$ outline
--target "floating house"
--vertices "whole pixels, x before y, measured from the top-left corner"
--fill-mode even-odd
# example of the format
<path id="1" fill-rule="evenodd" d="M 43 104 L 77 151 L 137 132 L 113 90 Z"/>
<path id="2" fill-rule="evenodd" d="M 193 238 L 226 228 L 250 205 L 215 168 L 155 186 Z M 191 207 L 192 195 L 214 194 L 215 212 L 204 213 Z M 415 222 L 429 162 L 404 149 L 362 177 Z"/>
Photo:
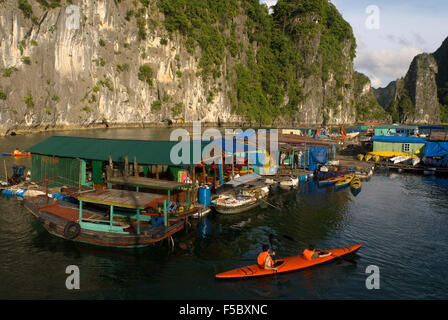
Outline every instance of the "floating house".
<path id="1" fill-rule="evenodd" d="M 401 125 L 395 124 L 391 124 L 389 125 L 379 125 L 374 127 L 374 136 L 416 136 L 418 133 L 419 126 Z"/>
<path id="2" fill-rule="evenodd" d="M 194 173 L 193 167 L 201 165 L 204 160 L 201 156 L 208 143 L 204 142 L 151 141 L 139 140 L 107 139 L 60 136 L 53 136 L 27 149 L 31 154 L 31 181 L 38 182 L 51 177 L 56 177 L 47 183 L 51 186 L 78 186 L 93 187 L 106 184 L 107 178 L 107 165 L 113 161 L 115 172 L 127 172 L 135 176 L 150 177 L 151 173 L 157 178 L 164 176 L 170 180 L 178 179 L 169 175 L 169 167 L 175 167 L 187 169 L 192 177 Z M 217 158 L 221 157 L 220 151 L 215 153 Z"/>
<path id="3" fill-rule="evenodd" d="M 440 132 L 445 130 L 444 127 L 445 126 L 431 125 L 422 125 L 417 127 L 420 135 L 424 135 L 428 137 L 430 137 L 433 132 Z"/>
<path id="4" fill-rule="evenodd" d="M 402 153 L 410 155 L 423 155 L 425 146 L 427 140 L 423 138 L 418 137 L 398 136 L 377 136 L 370 138 L 373 143 L 373 152 L 379 154 L 383 153 L 392 155 L 392 154 L 396 153 L 397 155 Z"/>
<path id="5" fill-rule="evenodd" d="M 314 171 L 319 164 L 324 164 L 331 160 L 334 160 L 336 156 L 336 142 L 329 140 L 318 139 L 290 134 L 286 135 L 280 134 L 278 138 L 279 146 L 282 144 L 286 144 L 290 146 L 289 148 L 283 147 L 280 150 L 280 154 L 279 163 L 289 164 L 295 166 L 306 168 L 310 171 Z M 282 149 L 286 154 L 285 158 L 282 161 Z M 293 160 L 295 156 L 297 160 Z"/>

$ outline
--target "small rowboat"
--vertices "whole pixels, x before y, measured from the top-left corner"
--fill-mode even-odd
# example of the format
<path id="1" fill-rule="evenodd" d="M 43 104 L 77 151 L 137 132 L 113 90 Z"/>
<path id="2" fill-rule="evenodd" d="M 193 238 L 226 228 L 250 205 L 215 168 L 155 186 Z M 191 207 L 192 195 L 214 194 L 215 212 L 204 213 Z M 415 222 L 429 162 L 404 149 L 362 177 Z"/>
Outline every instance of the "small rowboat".
<path id="1" fill-rule="evenodd" d="M 217 212 L 223 214 L 235 214 L 244 212 L 256 207 L 259 206 L 260 203 L 256 197 L 229 197 L 225 198 L 218 198 L 214 207 Z"/>
<path id="2" fill-rule="evenodd" d="M 344 179 L 345 176 L 343 175 L 340 176 L 332 177 L 328 179 L 322 180 L 318 182 L 319 186 L 320 187 L 325 186 L 332 185 L 341 180 Z"/>
<path id="3" fill-rule="evenodd" d="M 18 154 L 10 153 L 4 153 L 1 155 L 6 156 L 21 157 L 26 157 L 31 155 L 31 153 L 29 152 L 25 152 L 27 153 L 16 153 Z"/>
<path id="4" fill-rule="evenodd" d="M 281 181 L 279 185 L 280 188 L 284 190 L 290 190 L 298 186 L 299 182 L 299 179 L 297 178 L 290 178 L 289 180 Z"/>
<path id="5" fill-rule="evenodd" d="M 350 184 L 354 177 L 354 174 L 347 174 L 349 175 L 345 175 L 344 178 L 339 181 L 335 184 L 335 188 L 337 189 L 341 189 L 346 187 Z"/>
<path id="6" fill-rule="evenodd" d="M 360 178 L 356 177 L 354 177 L 351 182 L 350 185 L 352 193 L 356 196 L 361 190 L 362 184 Z"/>
<path id="7" fill-rule="evenodd" d="M 275 260 L 275 264 L 277 267 L 277 271 L 265 269 L 256 264 L 239 268 L 224 272 L 215 275 L 215 278 L 219 279 L 248 278 L 262 276 L 273 275 L 277 273 L 281 273 L 299 270 L 319 265 L 349 254 L 357 251 L 363 244 L 358 244 L 347 247 L 329 250 L 325 251 L 332 254 L 327 256 L 310 260 L 307 260 L 302 254 L 281 259 Z"/>

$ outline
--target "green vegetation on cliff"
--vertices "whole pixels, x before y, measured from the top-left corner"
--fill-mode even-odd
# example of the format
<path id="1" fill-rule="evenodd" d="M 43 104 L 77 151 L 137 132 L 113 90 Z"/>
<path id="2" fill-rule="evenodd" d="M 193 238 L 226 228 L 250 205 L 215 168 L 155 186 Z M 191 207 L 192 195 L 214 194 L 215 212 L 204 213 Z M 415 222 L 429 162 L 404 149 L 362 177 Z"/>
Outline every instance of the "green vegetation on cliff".
<path id="1" fill-rule="evenodd" d="M 386 113 L 384 109 L 380 106 L 370 86 L 370 79 L 362 73 L 356 72 L 354 74 L 354 80 L 355 86 L 354 95 L 359 98 L 355 102 L 355 107 L 358 121 L 378 120 L 382 120 L 386 119 Z M 363 91 L 368 84 L 370 92 L 368 94 L 364 94 Z"/>
<path id="2" fill-rule="evenodd" d="M 304 79 L 314 75 L 326 82 L 333 75 L 339 89 L 343 84 L 342 75 L 346 67 L 343 62 L 343 52 L 349 44 L 348 54 L 350 59 L 354 59 L 356 46 L 351 27 L 342 17 L 335 7 L 326 0 L 279 0 L 273 14 L 269 14 L 268 8 L 257 0 L 159 0 L 158 5 L 165 17 L 164 25 L 169 32 L 177 31 L 186 37 L 187 48 L 193 53 L 196 46 L 201 49 L 199 66 L 202 77 L 207 81 L 211 74 L 215 79 L 222 75 L 223 69 L 223 62 L 226 56 L 238 57 L 238 61 L 226 76 L 233 80 L 234 87 L 228 92 L 234 111 L 252 121 L 269 124 L 279 115 L 290 116 L 297 111 L 298 105 L 305 100 L 305 94 L 301 85 Z M 313 51 L 312 47 L 317 38 L 319 59 L 313 63 L 306 64 L 306 59 Z M 249 43 L 242 43 L 247 36 Z M 244 31 L 237 27 L 243 25 Z"/>

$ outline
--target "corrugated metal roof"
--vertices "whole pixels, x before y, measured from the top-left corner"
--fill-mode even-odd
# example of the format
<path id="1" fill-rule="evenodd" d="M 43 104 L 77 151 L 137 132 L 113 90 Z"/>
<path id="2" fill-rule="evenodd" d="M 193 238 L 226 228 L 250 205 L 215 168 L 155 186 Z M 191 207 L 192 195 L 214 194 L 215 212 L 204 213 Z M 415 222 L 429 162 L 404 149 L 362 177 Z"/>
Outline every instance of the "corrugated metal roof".
<path id="1" fill-rule="evenodd" d="M 376 142 L 374 141 L 383 142 L 387 142 L 406 143 L 426 143 L 427 141 L 426 139 L 418 137 L 397 136 L 396 136 L 376 136 L 371 138 L 371 141 Z"/>
<path id="2" fill-rule="evenodd" d="M 97 160 L 108 161 L 111 155 L 113 162 L 124 162 L 125 157 L 128 156 L 129 162 L 132 162 L 135 156 L 138 163 L 141 164 L 178 165 L 178 163 L 173 163 L 171 156 L 171 151 L 175 145 L 177 149 L 189 150 L 189 160 L 182 164 L 186 165 L 200 162 L 201 155 L 197 155 L 197 151 L 195 145 L 200 146 L 200 151 L 202 155 L 203 148 L 210 143 L 197 141 L 196 143 L 171 141 L 157 141 L 135 140 L 88 138 L 83 137 L 53 136 L 27 149 L 27 151 L 36 154 L 72 158 L 79 158 L 85 160 Z M 181 152 L 175 154 L 182 156 Z M 195 151 L 197 159 L 194 158 Z"/>

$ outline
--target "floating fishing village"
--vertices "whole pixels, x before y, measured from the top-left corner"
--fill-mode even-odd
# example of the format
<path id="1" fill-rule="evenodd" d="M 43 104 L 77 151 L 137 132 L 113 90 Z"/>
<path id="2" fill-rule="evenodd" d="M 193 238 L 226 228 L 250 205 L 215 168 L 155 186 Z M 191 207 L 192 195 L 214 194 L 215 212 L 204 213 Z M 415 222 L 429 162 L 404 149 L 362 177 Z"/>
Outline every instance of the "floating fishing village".
<path id="1" fill-rule="evenodd" d="M 228 140 L 198 141 L 199 150 L 190 142 L 83 138 L 67 136 L 52 136 L 22 152 L 4 153 L 3 157 L 30 158 L 30 168 L 14 165 L 12 176 L 2 181 L 2 195 L 20 197 L 26 209 L 39 220 L 48 232 L 62 239 L 109 247 L 126 248 L 144 247 L 164 240 L 174 246 L 175 234 L 191 224 L 192 219 L 199 219 L 212 212 L 224 215 L 236 215 L 249 211 L 263 203 L 272 208 L 278 207 L 269 198 L 271 192 L 288 192 L 299 188 L 311 181 L 316 181 L 320 188 L 333 188 L 335 192 L 348 187 L 355 196 L 361 191 L 363 185 L 377 170 L 390 170 L 435 175 L 448 174 L 448 131 L 442 126 L 411 126 L 365 123 L 347 130 L 342 126 L 336 130 L 305 128 L 278 129 L 274 141 L 278 148 L 276 154 L 269 154 L 269 148 L 255 143 L 260 132 L 242 132 Z M 176 146 L 186 153 L 189 165 L 180 166 L 173 163 L 172 151 Z M 211 143 L 214 148 L 209 159 L 194 160 L 194 151 L 202 153 Z M 261 130 L 265 137 L 271 138 L 270 130 Z"/>
<path id="2" fill-rule="evenodd" d="M 145 300 L 142 311 L 159 309 L 167 318 L 253 315 L 274 318 L 279 309 L 272 302 L 292 301 L 290 314 L 296 314 L 299 300 L 327 300 L 448 299 L 448 38 L 446 32 L 447 1 L 413 2 L 325 0 L 0 0 L 0 259 L 0 299 L 77 300 Z M 173 300 L 173 304 L 158 305 L 160 300 Z M 132 308 L 108 308 L 128 313 Z"/>

